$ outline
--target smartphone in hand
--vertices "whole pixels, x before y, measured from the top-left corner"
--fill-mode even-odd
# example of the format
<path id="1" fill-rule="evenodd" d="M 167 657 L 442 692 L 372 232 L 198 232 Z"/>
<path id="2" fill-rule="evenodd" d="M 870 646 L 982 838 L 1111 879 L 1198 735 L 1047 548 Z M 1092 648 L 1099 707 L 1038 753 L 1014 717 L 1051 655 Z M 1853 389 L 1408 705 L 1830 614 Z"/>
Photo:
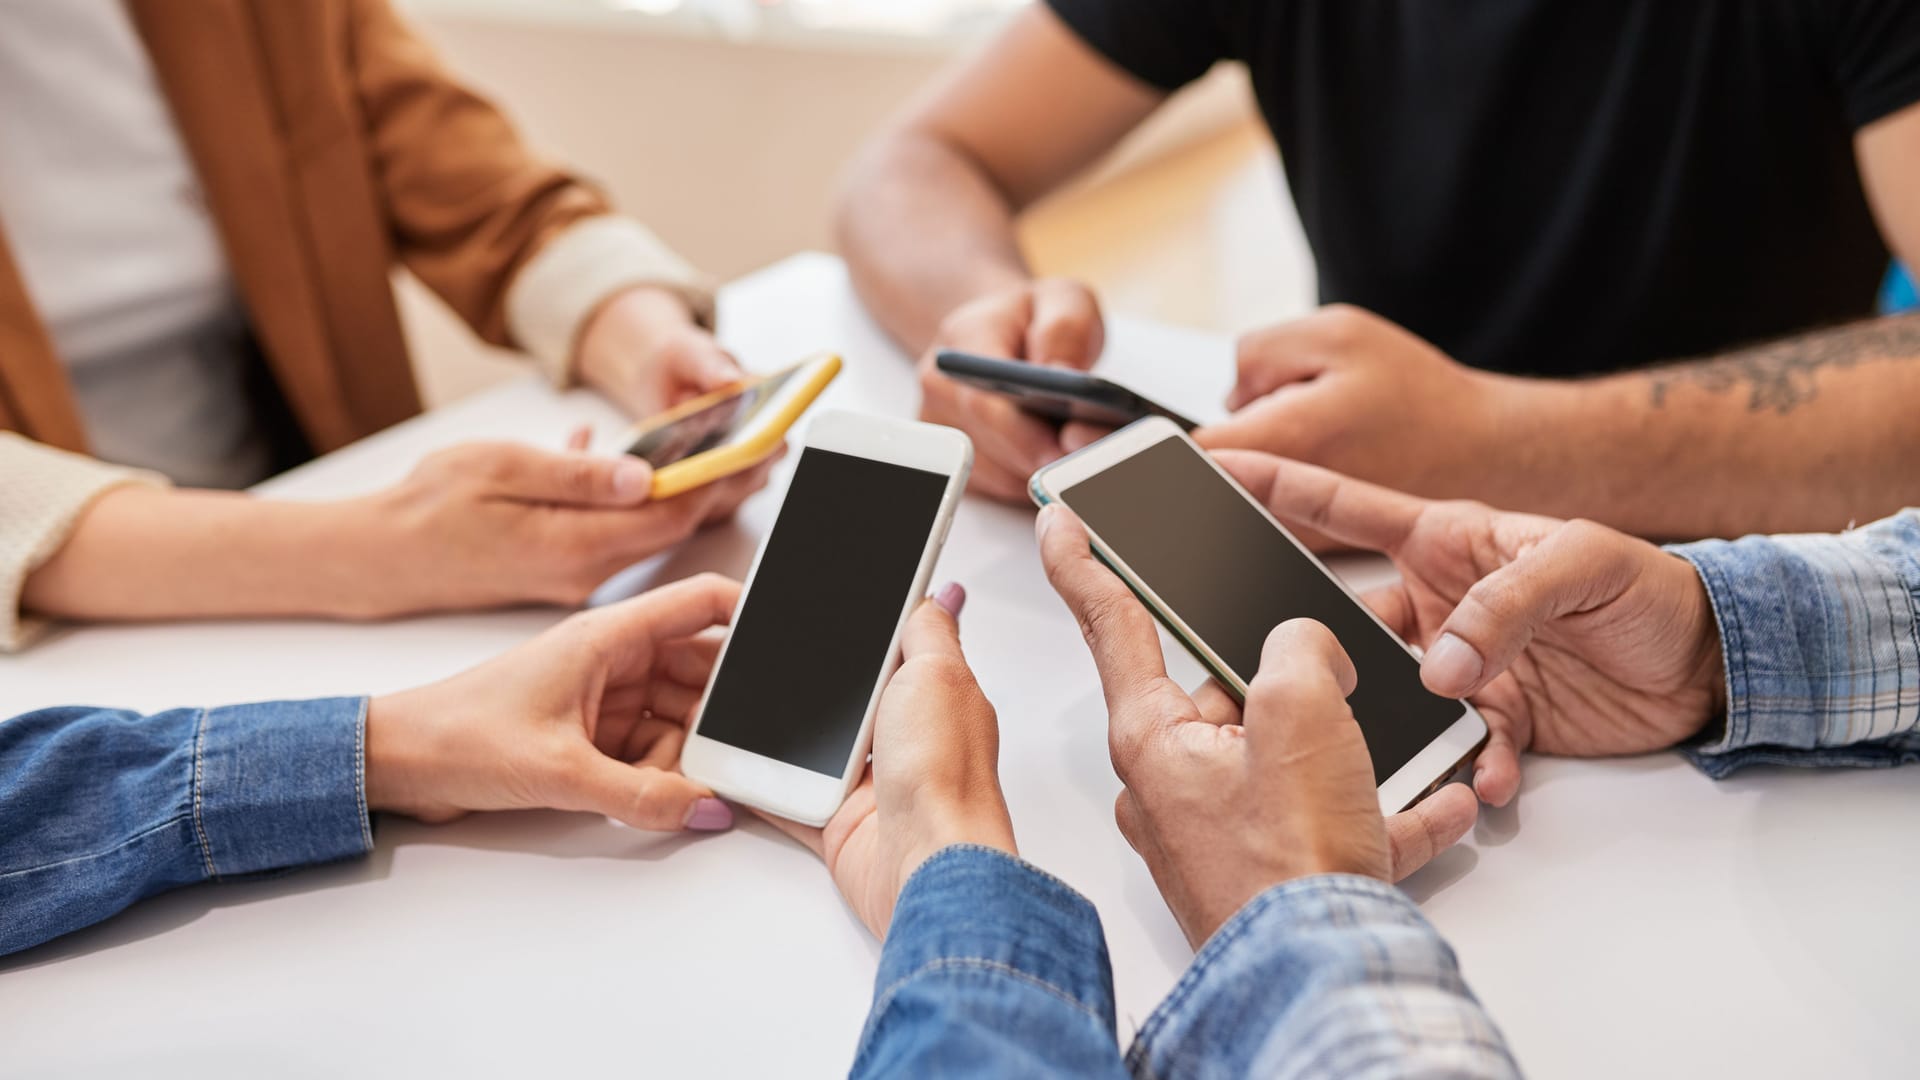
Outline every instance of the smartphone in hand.
<path id="1" fill-rule="evenodd" d="M 1359 680 L 1349 702 L 1371 752 L 1382 812 L 1398 813 L 1441 784 L 1485 742 L 1489 729 L 1471 704 L 1434 695 L 1423 686 L 1417 657 L 1347 587 L 1176 425 L 1162 418 L 1143 419 L 1034 473 L 1029 493 L 1039 504 L 1062 503 L 1085 523 L 1096 554 L 1123 579 L 1167 630 L 1188 649 L 1237 700 L 1244 701 L 1270 631 L 1296 616 L 1316 619 L 1332 630 L 1353 661 Z"/>
<path id="2" fill-rule="evenodd" d="M 803 824 L 823 826 L 863 775 L 881 692 L 899 661 L 900 637 L 910 614 L 924 597 L 971 467 L 972 443 L 957 429 L 833 410 L 814 421 L 772 530 L 757 555 L 681 755 L 684 774 L 729 798 Z"/>
<path id="3" fill-rule="evenodd" d="M 794 423 L 835 377 L 842 367 L 840 357 L 826 353 L 769 375 L 754 376 L 692 399 L 636 425 L 628 434 L 625 453 L 648 461 L 655 469 L 651 498 L 664 499 L 748 469 L 774 451 Z"/>
<path id="4" fill-rule="evenodd" d="M 1152 415 L 1167 418 L 1188 432 L 1197 427 L 1196 422 L 1126 387 L 1086 372 L 944 350 L 935 355 L 936 368 L 944 374 L 977 388 L 1009 396 L 1028 412 L 1057 421 L 1081 421 L 1102 426 L 1121 426 Z"/>

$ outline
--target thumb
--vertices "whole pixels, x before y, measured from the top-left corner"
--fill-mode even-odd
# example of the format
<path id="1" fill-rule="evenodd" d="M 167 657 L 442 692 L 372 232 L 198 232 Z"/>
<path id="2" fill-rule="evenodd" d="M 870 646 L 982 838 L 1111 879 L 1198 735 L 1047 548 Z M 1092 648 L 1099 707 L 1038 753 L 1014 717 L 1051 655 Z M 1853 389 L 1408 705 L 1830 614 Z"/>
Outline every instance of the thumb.
<path id="1" fill-rule="evenodd" d="M 1328 366 L 1288 324 L 1248 334 L 1240 340 L 1236 352 L 1236 382 L 1226 401 L 1229 409 L 1238 410 L 1284 386 L 1308 381 L 1322 374 Z"/>
<path id="2" fill-rule="evenodd" d="M 911 614 L 902 639 L 903 660 L 911 660 L 917 656 L 942 655 L 957 657 L 962 656 L 958 624 L 958 617 L 966 602 L 966 591 L 957 583 L 949 583 L 938 590 Z"/>
<path id="3" fill-rule="evenodd" d="M 700 335 L 684 348 L 676 350 L 671 360 L 672 372 L 683 385 L 703 393 L 713 391 L 740 381 L 746 375 L 737 361 L 710 336 Z"/>
<path id="4" fill-rule="evenodd" d="M 1322 444 L 1319 435 L 1325 409 L 1319 408 L 1325 400 L 1319 387 L 1303 387 L 1280 396 L 1258 400 L 1223 419 L 1196 429 L 1191 436 L 1202 448 L 1209 450 L 1235 449 L 1252 450 L 1299 460 L 1309 460 L 1311 448 Z"/>
<path id="5" fill-rule="evenodd" d="M 1098 304 L 1090 291 L 1076 282 L 1044 281 L 1034 286 L 1032 317 L 1027 330 L 1026 359 L 1037 364 L 1086 370 L 1093 366 L 1104 346 L 1104 328 Z"/>
<path id="6" fill-rule="evenodd" d="M 732 810 L 707 789 L 684 776 L 652 766 L 627 764 L 588 748 L 561 780 L 562 788 L 556 801 L 561 808 L 596 812 L 638 829 L 657 831 L 720 831 L 732 826 Z"/>
<path id="7" fill-rule="evenodd" d="M 654 477 L 651 465 L 640 459 L 625 455 L 601 457 L 578 452 L 555 453 L 522 446 L 504 444 L 491 449 L 491 457 L 485 466 L 494 493 L 517 500 L 594 507 L 631 507 L 647 501 Z"/>
<path id="8" fill-rule="evenodd" d="M 1625 536 L 1591 522 L 1577 521 L 1563 524 L 1520 557 L 1477 582 L 1457 605 L 1422 658 L 1422 681 L 1432 692 L 1457 699 L 1472 695 L 1505 670 L 1548 624 L 1565 616 L 1598 607 L 1619 596 L 1634 577 L 1631 543 Z"/>

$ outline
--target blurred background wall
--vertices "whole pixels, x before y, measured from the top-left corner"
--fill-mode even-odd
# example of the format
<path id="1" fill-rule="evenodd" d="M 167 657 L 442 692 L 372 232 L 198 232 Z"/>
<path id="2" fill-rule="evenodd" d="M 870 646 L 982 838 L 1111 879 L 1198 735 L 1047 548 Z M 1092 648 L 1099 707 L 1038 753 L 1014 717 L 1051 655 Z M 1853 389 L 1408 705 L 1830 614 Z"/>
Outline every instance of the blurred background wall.
<path id="1" fill-rule="evenodd" d="M 982 41 L 1020 0 L 397 0 L 465 77 L 505 106 L 534 144 L 603 184 L 620 204 L 709 271 L 730 279 L 800 250 L 832 248 L 827 219 L 839 169 L 864 137 L 947 63 Z M 1309 309 L 1314 274 L 1268 138 L 1255 115 L 1242 72 L 1224 67 L 1177 98 L 1104 166 L 1030 216 L 1022 238 L 1038 270 L 1089 279 L 1112 309 L 1230 333 Z M 430 402 L 444 403 L 523 369 L 476 343 L 417 283 L 401 280 L 402 304 Z"/>

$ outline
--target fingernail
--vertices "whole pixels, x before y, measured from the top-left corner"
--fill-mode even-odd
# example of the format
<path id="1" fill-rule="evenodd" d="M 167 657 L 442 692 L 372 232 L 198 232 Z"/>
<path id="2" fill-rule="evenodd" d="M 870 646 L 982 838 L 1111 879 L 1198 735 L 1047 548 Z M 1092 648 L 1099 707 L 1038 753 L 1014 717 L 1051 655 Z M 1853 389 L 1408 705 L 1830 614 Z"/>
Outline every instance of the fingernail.
<path id="1" fill-rule="evenodd" d="M 693 831 L 712 832 L 725 830 L 731 827 L 733 820 L 733 812 L 725 802 L 717 798 L 703 796 L 692 805 L 683 824 L 684 829 Z"/>
<path id="2" fill-rule="evenodd" d="M 1426 652 L 1421 665 L 1427 682 L 1436 692 L 1457 694 L 1463 693 L 1480 679 L 1484 666 L 1483 659 L 1474 647 L 1449 631 L 1441 635 Z"/>
<path id="3" fill-rule="evenodd" d="M 651 486 L 652 478 L 652 469 L 647 463 L 636 458 L 623 458 L 614 468 L 614 486 L 616 494 L 620 499 L 633 500 L 646 496 Z"/>
<path id="4" fill-rule="evenodd" d="M 968 597 L 963 586 L 956 582 L 950 582 L 938 589 L 932 597 L 933 602 L 945 610 L 956 619 L 960 616 Z"/>

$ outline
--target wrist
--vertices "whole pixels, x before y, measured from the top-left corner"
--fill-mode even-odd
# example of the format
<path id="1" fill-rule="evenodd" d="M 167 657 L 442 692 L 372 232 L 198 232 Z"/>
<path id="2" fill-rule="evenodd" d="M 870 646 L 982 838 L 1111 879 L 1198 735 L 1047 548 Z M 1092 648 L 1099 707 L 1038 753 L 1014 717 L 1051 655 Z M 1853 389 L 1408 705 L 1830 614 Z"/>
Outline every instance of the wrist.
<path id="1" fill-rule="evenodd" d="M 396 813 L 426 821 L 445 821 L 459 813 L 435 795 L 433 780 L 442 757 L 433 747 L 431 720 L 435 712 L 428 687 L 375 697 L 369 701 L 366 723 L 365 766 L 365 793 L 369 811 Z"/>
<path id="2" fill-rule="evenodd" d="M 936 800 L 930 805 L 915 805 L 907 819 L 905 833 L 912 839 L 905 845 L 901 865 L 900 880 L 903 884 L 927 860 L 942 850 L 958 845 L 968 845 L 994 849 L 1017 857 L 1018 851 L 1004 800 L 996 789 L 991 799 L 984 798 L 963 803 Z"/>
<path id="3" fill-rule="evenodd" d="M 324 524 L 314 526 L 310 534 L 320 549 L 314 552 L 316 564 L 336 566 L 344 571 L 329 587 L 331 615 L 349 620 L 372 621 L 402 617 L 443 607 L 430 593 L 436 577 L 428 568 L 414 566 L 413 557 L 420 545 L 414 535 L 415 517 L 402 486 L 365 496 L 309 507 Z"/>
<path id="4" fill-rule="evenodd" d="M 1697 727 L 1679 742 L 1690 741 L 1724 718 L 1728 708 L 1727 665 L 1718 619 L 1704 583 L 1695 567 L 1681 555 L 1669 553 L 1669 557 L 1680 565 L 1675 569 L 1687 594 L 1692 623 L 1698 627 L 1692 673 L 1687 685 L 1695 699 L 1706 703 Z"/>

